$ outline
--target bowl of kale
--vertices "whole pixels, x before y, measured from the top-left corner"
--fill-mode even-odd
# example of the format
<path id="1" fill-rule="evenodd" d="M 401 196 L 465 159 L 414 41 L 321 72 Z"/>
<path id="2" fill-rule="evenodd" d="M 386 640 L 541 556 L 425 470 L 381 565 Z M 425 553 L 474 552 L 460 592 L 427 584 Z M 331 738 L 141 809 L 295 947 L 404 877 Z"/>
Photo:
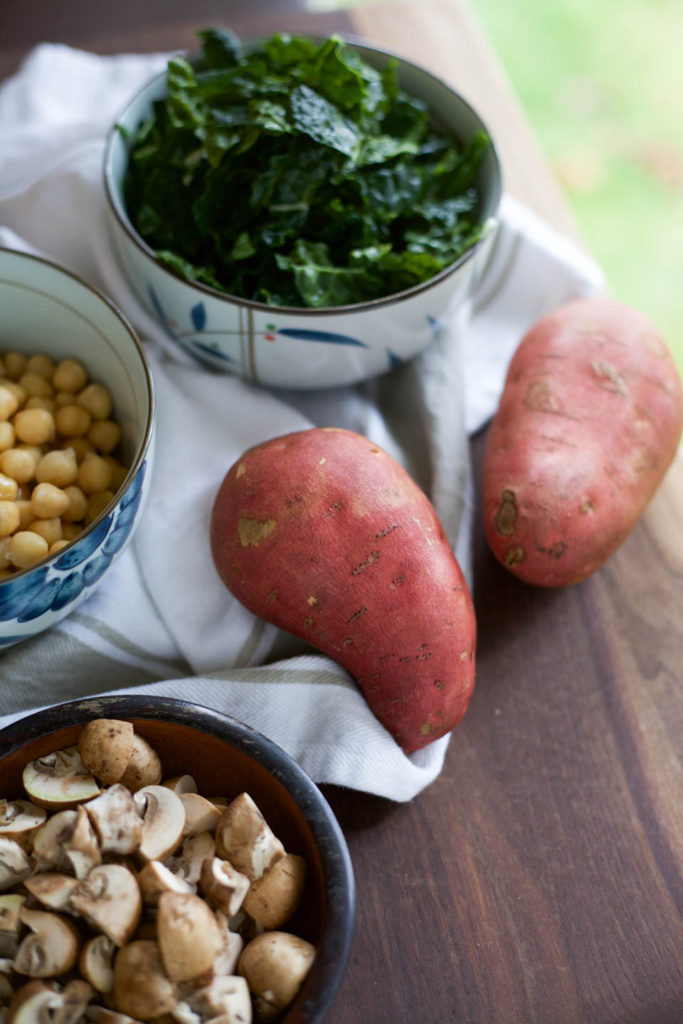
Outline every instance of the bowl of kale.
<path id="1" fill-rule="evenodd" d="M 170 57 L 165 71 L 148 83 L 121 112 L 107 139 L 104 174 L 111 241 L 129 286 L 169 336 L 207 365 L 271 387 L 314 388 L 348 384 L 390 371 L 416 356 L 433 338 L 444 315 L 470 297 L 496 230 L 502 189 L 501 170 L 494 142 L 477 112 L 447 84 L 419 66 L 361 42 L 334 37 L 323 39 L 279 34 L 265 40 L 241 42 L 227 29 L 213 28 L 200 32 L 197 53 Z"/>

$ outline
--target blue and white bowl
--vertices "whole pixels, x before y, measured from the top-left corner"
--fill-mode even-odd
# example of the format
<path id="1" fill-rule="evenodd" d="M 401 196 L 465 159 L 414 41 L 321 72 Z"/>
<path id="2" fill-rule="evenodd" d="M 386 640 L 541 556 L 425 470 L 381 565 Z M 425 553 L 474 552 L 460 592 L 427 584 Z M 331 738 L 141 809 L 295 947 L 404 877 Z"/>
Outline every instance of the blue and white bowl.
<path id="1" fill-rule="evenodd" d="M 273 306 L 231 296 L 198 282 L 190 283 L 161 264 L 128 219 L 123 197 L 123 183 L 128 163 L 129 137 L 151 113 L 153 103 L 166 94 L 166 77 L 164 72 L 149 82 L 119 115 L 109 136 L 106 147 L 104 173 L 108 218 L 113 246 L 123 271 L 134 293 L 172 339 L 214 369 L 233 373 L 265 386 L 305 389 L 343 385 L 380 375 L 412 359 L 430 343 L 446 310 L 467 300 L 480 274 L 496 227 L 502 190 L 501 169 L 495 145 L 491 145 L 481 168 L 478 185 L 481 201 L 480 218 L 484 231 L 478 243 L 430 281 L 378 300 L 326 309 L 314 309 Z M 400 84 L 409 94 L 425 101 L 436 120 L 462 140 L 468 140 L 479 130 L 489 131 L 473 108 L 442 80 L 415 64 L 366 45 L 354 44 L 352 48 L 377 69 L 396 58 Z"/>
<path id="2" fill-rule="evenodd" d="M 154 436 L 154 402 L 151 376 L 142 347 L 130 325 L 106 298 L 63 267 L 31 255 L 0 247 L 0 350 L 47 353 L 56 360 L 72 357 L 82 360 L 92 378 L 107 385 L 114 400 L 114 414 L 122 429 L 122 457 L 130 471 L 112 501 L 72 543 L 36 566 L 0 581 L 0 648 L 15 644 L 52 626 L 76 608 L 98 586 L 130 540 L 143 511 L 151 472 Z"/>

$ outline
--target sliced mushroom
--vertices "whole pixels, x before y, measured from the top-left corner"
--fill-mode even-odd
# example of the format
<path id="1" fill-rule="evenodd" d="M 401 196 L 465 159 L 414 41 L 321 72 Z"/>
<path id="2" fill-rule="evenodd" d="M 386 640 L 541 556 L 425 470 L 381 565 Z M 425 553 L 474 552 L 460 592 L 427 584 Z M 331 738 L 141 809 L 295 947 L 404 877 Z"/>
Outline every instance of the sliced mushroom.
<path id="1" fill-rule="evenodd" d="M 86 800 L 92 799 L 100 793 L 100 786 L 84 766 L 76 746 L 72 746 L 45 755 L 27 764 L 23 770 L 22 781 L 27 794 L 33 803 L 50 809 L 72 807 Z"/>
<path id="2" fill-rule="evenodd" d="M 54 978 L 71 969 L 77 961 L 79 946 L 79 937 L 75 926 L 68 920 L 54 912 L 28 909 L 24 906 L 20 911 L 20 919 L 31 931 L 21 942 L 17 951 L 14 962 L 15 972 L 34 978 Z"/>
<path id="3" fill-rule="evenodd" d="M 215 842 L 213 836 L 208 831 L 185 839 L 179 853 L 168 861 L 168 866 L 170 870 L 196 889 L 200 878 L 202 866 L 205 860 L 212 858 L 215 854 Z"/>
<path id="4" fill-rule="evenodd" d="M 0 892 L 5 890 L 20 882 L 31 873 L 31 864 L 26 853 L 19 843 L 14 840 L 0 835 Z"/>
<path id="5" fill-rule="evenodd" d="M 201 898 L 195 895 L 183 895 L 169 892 L 161 895 L 158 905 L 157 922 L 157 940 L 166 973 L 173 981 L 186 981 L 197 977 L 210 968 L 222 945 L 221 934 L 213 912 Z"/>
<path id="6" fill-rule="evenodd" d="M 16 840 L 25 849 L 30 849 L 32 837 L 39 826 L 45 821 L 47 810 L 28 801 L 22 800 L 9 801 L 2 799 L 0 803 L 0 835 Z"/>
<path id="7" fill-rule="evenodd" d="M 252 1007 L 249 987 L 245 978 L 238 976 L 220 976 L 214 978 L 209 985 L 199 989 L 187 999 L 188 1006 L 205 1022 L 220 1017 L 228 1024 L 240 1024 L 251 1021 Z"/>
<path id="8" fill-rule="evenodd" d="M 133 750 L 135 737 L 133 725 L 129 722 L 113 719 L 102 718 L 88 722 L 82 729 L 78 739 L 78 750 L 84 765 L 94 776 L 106 785 L 112 785 L 119 782 L 129 764 Z"/>
<path id="9" fill-rule="evenodd" d="M 138 851 L 143 860 L 164 860 L 174 852 L 180 843 L 185 821 L 185 812 L 180 797 L 167 788 L 159 785 L 150 785 L 144 787 L 135 793 L 135 802 L 142 819 L 142 836 Z"/>
<path id="10" fill-rule="evenodd" d="M 60 1001 L 60 995 L 57 984 L 36 979 L 25 983 L 15 991 L 10 1002 L 7 1017 L 7 1024 L 52 1024 L 53 1013 Z"/>
<path id="11" fill-rule="evenodd" d="M 86 1016 L 89 1021 L 93 1021 L 97 1024 L 139 1024 L 139 1022 L 134 1018 L 106 1007 L 98 1006 L 89 1006 L 86 1012 Z"/>
<path id="12" fill-rule="evenodd" d="M 275 861 L 267 871 L 252 884 L 244 900 L 244 909 L 252 918 L 267 929 L 280 928 L 292 914 L 298 905 L 304 884 L 306 867 L 304 859 L 298 855 L 287 853 L 281 858 Z"/>
<path id="13" fill-rule="evenodd" d="M 59 811 L 48 818 L 35 834 L 33 842 L 33 851 L 39 870 L 50 868 L 71 868 L 79 879 L 85 877 L 93 866 L 101 863 L 101 856 L 96 836 L 85 809 L 80 804 L 77 808 Z"/>
<path id="14" fill-rule="evenodd" d="M 144 903 L 155 907 L 162 893 L 167 892 L 174 892 L 184 894 L 192 894 L 194 890 L 186 881 L 159 861 L 154 860 L 148 862 L 137 875 L 137 879 Z"/>
<path id="15" fill-rule="evenodd" d="M 213 971 L 216 976 L 223 975 L 235 975 L 237 963 L 244 946 L 244 940 L 239 933 L 230 929 L 227 916 L 218 910 L 215 916 L 220 931 L 222 944 L 213 964 Z"/>
<path id="16" fill-rule="evenodd" d="M 102 853 L 127 855 L 136 851 L 142 839 L 143 826 L 132 792 L 121 784 L 117 783 L 112 785 L 99 796 L 83 805 L 94 827 Z"/>
<path id="17" fill-rule="evenodd" d="M 245 946 L 238 963 L 238 972 L 245 977 L 254 996 L 258 1015 L 265 1020 L 273 1019 L 293 1001 L 311 967 L 315 957 L 315 947 L 307 941 L 292 934 L 280 931 L 270 931 L 258 936 Z"/>
<path id="18" fill-rule="evenodd" d="M 69 911 L 71 897 L 75 888 L 78 884 L 78 880 L 73 876 L 57 872 L 42 872 L 24 879 L 24 886 L 42 905 L 56 911 Z"/>
<path id="19" fill-rule="evenodd" d="M 136 940 L 121 948 L 116 956 L 114 964 L 114 984 L 113 991 L 115 1004 L 120 1012 L 142 1021 L 146 1021 L 171 1012 L 178 1000 L 176 986 L 165 973 L 157 943 L 149 940 Z"/>
<path id="20" fill-rule="evenodd" d="M 6 971 L 0 971 L 0 1011 L 7 1007 L 14 994 L 14 990 L 8 976 L 12 969 L 11 967 Z"/>
<path id="21" fill-rule="evenodd" d="M 221 813 L 209 800 L 196 793 L 180 793 L 179 795 L 185 811 L 185 824 L 183 834 L 186 838 L 203 832 L 215 832 Z"/>
<path id="22" fill-rule="evenodd" d="M 83 1015 L 88 1004 L 94 995 L 94 990 L 88 982 L 74 977 L 64 987 L 60 994 L 60 1001 L 53 1014 L 52 1024 L 77 1024 Z"/>
<path id="23" fill-rule="evenodd" d="M 134 793 L 144 787 L 159 784 L 162 778 L 162 768 L 160 760 L 156 752 L 152 747 L 142 736 L 135 734 L 130 758 L 127 766 L 119 781 Z"/>
<path id="24" fill-rule="evenodd" d="M 275 836 L 252 798 L 246 793 L 242 793 L 228 805 L 222 814 L 216 832 L 216 849 L 217 855 L 230 861 L 237 870 L 244 874 L 252 881 L 256 880 L 269 868 L 271 864 L 285 853 L 283 845 Z"/>
<path id="25" fill-rule="evenodd" d="M 5 893 L 0 896 L 0 957 L 13 957 L 16 953 L 21 922 L 20 917 L 20 911 L 26 899 L 24 895 L 16 893 Z"/>
<path id="26" fill-rule="evenodd" d="M 201 891 L 212 905 L 230 917 L 237 913 L 246 897 L 250 886 L 249 879 L 235 868 L 229 861 L 216 857 L 204 861 L 202 866 L 199 885 Z"/>
<path id="27" fill-rule="evenodd" d="M 134 933 L 141 915 L 142 903 L 140 891 L 135 877 L 126 867 L 116 864 L 107 864 L 94 867 L 85 879 L 79 882 L 71 897 L 71 906 L 74 912 L 83 916 L 90 925 L 105 934 L 118 946 L 124 945 Z"/>
<path id="28" fill-rule="evenodd" d="M 112 991 L 114 978 L 113 963 L 116 946 L 110 938 L 102 933 L 94 936 L 86 942 L 81 950 L 79 958 L 79 969 L 81 974 L 96 991 L 106 995 Z"/>
<path id="29" fill-rule="evenodd" d="M 193 793 L 198 793 L 197 784 L 193 776 L 187 774 L 171 777 L 163 781 L 163 785 L 170 789 L 178 795 Z"/>

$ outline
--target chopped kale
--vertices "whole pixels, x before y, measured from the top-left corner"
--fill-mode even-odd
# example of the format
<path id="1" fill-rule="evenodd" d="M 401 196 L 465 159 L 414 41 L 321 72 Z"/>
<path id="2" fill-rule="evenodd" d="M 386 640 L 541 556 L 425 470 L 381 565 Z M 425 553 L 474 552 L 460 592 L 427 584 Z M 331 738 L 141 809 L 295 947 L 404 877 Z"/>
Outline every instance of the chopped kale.
<path id="1" fill-rule="evenodd" d="M 436 128 L 423 102 L 406 95 L 398 85 L 395 61 L 379 72 L 365 62 L 337 36 L 321 42 L 284 34 L 276 35 L 255 51 L 244 51 L 235 36 L 223 28 L 200 32 L 201 51 L 195 59 L 172 58 L 167 66 L 167 97 L 154 103 L 152 115 L 133 135 L 124 195 L 131 222 L 164 263 L 183 276 L 240 297 L 283 306 L 330 307 L 376 299 L 422 283 L 450 265 L 481 236 L 476 176 L 490 140 L 481 132 L 463 143 Z"/>

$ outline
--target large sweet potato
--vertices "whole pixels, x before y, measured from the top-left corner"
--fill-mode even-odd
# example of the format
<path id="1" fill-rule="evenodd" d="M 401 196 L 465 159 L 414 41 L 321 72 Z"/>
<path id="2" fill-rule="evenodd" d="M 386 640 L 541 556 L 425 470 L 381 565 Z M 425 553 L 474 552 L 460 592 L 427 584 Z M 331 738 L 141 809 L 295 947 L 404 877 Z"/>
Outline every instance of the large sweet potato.
<path id="1" fill-rule="evenodd" d="M 484 526 L 491 549 L 504 566 L 526 582 L 544 586 L 559 586 L 581 580 L 601 566 L 633 528 L 660 483 L 675 454 L 681 436 L 682 414 L 681 382 L 672 357 L 654 325 L 639 311 L 605 297 L 570 302 L 539 321 L 524 337 L 511 361 L 503 394 L 487 440 L 482 477 Z"/>
<path id="2" fill-rule="evenodd" d="M 228 472 L 215 498 L 211 526 L 211 549 L 218 572 L 229 590 L 255 614 L 302 638 L 343 665 L 356 680 L 372 710 L 404 750 L 412 752 L 451 730 L 462 719 L 474 685 L 475 616 L 467 585 L 430 501 L 396 460 L 366 438 L 348 430 L 316 428 L 279 437 L 247 451 Z"/>

